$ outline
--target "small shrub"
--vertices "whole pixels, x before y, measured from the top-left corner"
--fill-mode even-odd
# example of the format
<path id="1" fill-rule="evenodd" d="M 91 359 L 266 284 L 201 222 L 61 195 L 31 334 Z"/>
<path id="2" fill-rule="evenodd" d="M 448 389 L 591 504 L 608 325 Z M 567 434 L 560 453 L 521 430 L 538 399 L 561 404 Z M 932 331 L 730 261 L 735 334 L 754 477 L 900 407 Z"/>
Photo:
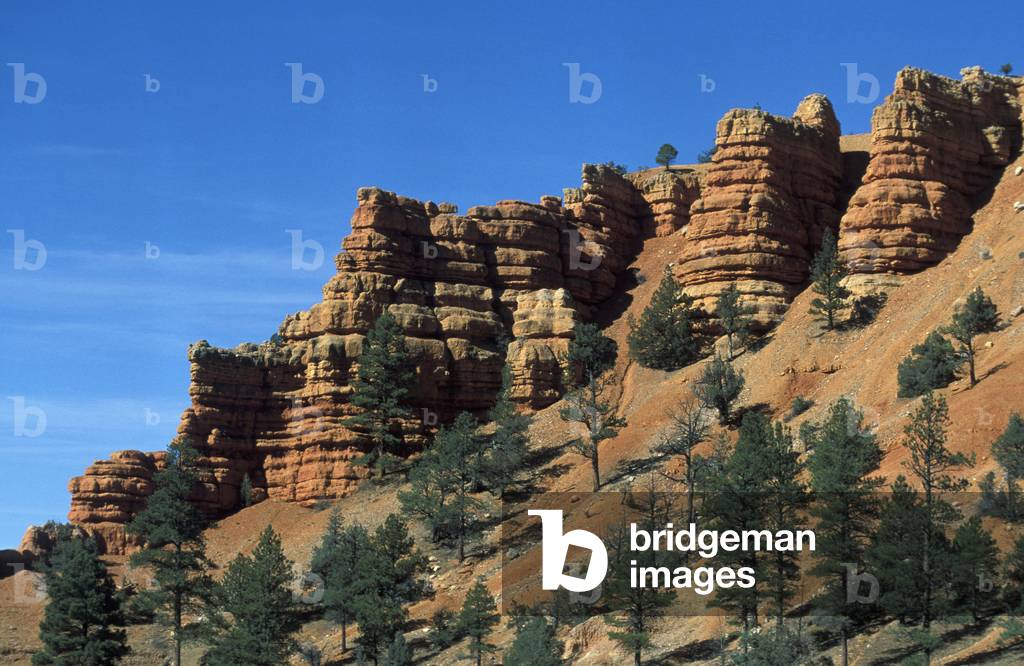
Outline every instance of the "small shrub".
<path id="1" fill-rule="evenodd" d="M 708 149 L 704 151 L 698 153 L 696 158 L 698 163 L 711 163 L 717 147 L 713 146 Z"/>
<path id="2" fill-rule="evenodd" d="M 956 377 L 956 369 L 961 365 L 950 342 L 937 331 L 932 331 L 923 343 L 912 348 L 911 354 L 902 360 L 898 367 L 898 397 L 905 398 L 915 397 L 936 389 L 948 386 Z"/>
<path id="3" fill-rule="evenodd" d="M 431 616 L 431 627 L 429 638 L 432 645 L 439 649 L 444 649 L 451 646 L 461 638 L 455 614 L 451 611 L 446 609 L 439 609 Z"/>
<path id="4" fill-rule="evenodd" d="M 796 396 L 793 400 L 789 411 L 785 418 L 786 422 L 805 412 L 814 405 L 814 401 L 802 396 Z"/>
<path id="5" fill-rule="evenodd" d="M 613 161 L 609 161 L 603 164 L 622 176 L 627 175 L 628 169 L 626 165 L 617 163 Z"/>
<path id="6" fill-rule="evenodd" d="M 878 315 L 887 302 L 887 293 L 878 293 L 876 294 L 869 294 L 858 297 L 853 300 L 849 319 L 849 325 L 856 327 L 861 327 L 869 325 L 877 319 Z"/>

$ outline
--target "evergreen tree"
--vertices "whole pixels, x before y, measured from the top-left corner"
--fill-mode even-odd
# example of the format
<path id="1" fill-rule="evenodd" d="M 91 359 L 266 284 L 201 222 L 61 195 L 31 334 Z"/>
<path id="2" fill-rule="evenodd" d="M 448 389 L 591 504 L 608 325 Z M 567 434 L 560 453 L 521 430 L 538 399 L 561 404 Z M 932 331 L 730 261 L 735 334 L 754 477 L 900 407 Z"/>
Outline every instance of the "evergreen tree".
<path id="1" fill-rule="evenodd" d="M 744 306 L 741 302 L 741 295 L 735 283 L 731 283 L 729 287 L 722 290 L 719 295 L 714 312 L 727 338 L 727 360 L 731 361 L 735 358 L 734 349 L 734 339 L 742 343 L 746 340 L 750 332 L 750 327 L 754 310 L 751 306 Z"/>
<path id="2" fill-rule="evenodd" d="M 693 321 L 692 298 L 683 293 L 667 266 L 662 279 L 650 302 L 641 315 L 639 322 L 629 319 L 630 330 L 628 341 L 631 356 L 644 367 L 665 370 L 675 370 L 690 364 L 699 357 L 701 345 L 694 332 Z"/>
<path id="3" fill-rule="evenodd" d="M 764 632 L 757 634 L 747 634 L 742 637 L 743 652 L 731 656 L 732 666 L 819 666 L 833 663 L 829 660 L 816 661 L 811 655 L 811 648 L 802 637 L 788 629 L 782 629 L 772 632 Z"/>
<path id="4" fill-rule="evenodd" d="M 742 420 L 736 445 L 720 473 L 712 478 L 703 508 L 711 520 L 710 529 L 743 531 L 765 529 L 768 522 L 765 499 L 766 479 L 765 444 L 774 434 L 764 415 L 750 413 Z M 745 633 L 758 624 L 758 611 L 764 587 L 762 578 L 769 564 L 757 550 L 744 550 L 721 552 L 716 560 L 719 566 L 732 568 L 751 567 L 760 582 L 752 588 L 733 587 L 720 589 L 710 604 L 729 611 L 739 619 Z"/>
<path id="5" fill-rule="evenodd" d="M 571 449 L 590 460 L 595 492 L 600 488 L 599 446 L 602 442 L 615 436 L 620 428 L 625 427 L 625 420 L 613 414 L 611 405 L 600 397 L 606 385 L 602 375 L 614 365 L 617 353 L 616 343 L 602 334 L 598 328 L 591 324 L 578 324 L 574 329 L 574 338 L 569 345 L 567 357 L 566 383 L 574 387 L 565 396 L 566 405 L 559 413 L 561 420 L 579 424 L 584 428 L 584 434 L 567 442 Z"/>
<path id="6" fill-rule="evenodd" d="M 458 621 L 459 633 L 470 638 L 470 649 L 471 655 L 475 660 L 477 666 L 481 666 L 483 653 L 496 649 L 485 640 L 495 625 L 499 622 L 500 616 L 496 613 L 497 607 L 494 599 L 487 590 L 482 578 L 478 578 L 467 594 Z"/>
<path id="7" fill-rule="evenodd" d="M 928 524 L 926 511 L 918 495 L 910 486 L 904 476 L 900 475 L 892 485 L 888 497 L 882 506 L 878 526 L 866 557 L 868 563 L 867 571 L 876 577 L 879 583 L 878 603 L 886 612 L 904 622 L 921 617 L 926 587 L 930 584 L 925 579 L 921 565 L 921 558 L 924 548 L 924 534 Z M 938 538 L 942 535 L 932 535 Z"/>
<path id="8" fill-rule="evenodd" d="M 720 425 L 729 422 L 733 402 L 737 400 L 745 384 L 745 380 L 742 372 L 735 370 L 730 362 L 717 355 L 706 364 L 701 374 L 696 381 L 693 392 L 702 405 L 715 408 L 718 412 Z"/>
<path id="9" fill-rule="evenodd" d="M 359 568 L 360 562 L 372 548 L 369 532 L 360 525 L 344 526 L 340 513 L 337 509 L 331 514 L 326 531 L 320 543 L 314 550 L 311 561 L 311 570 L 324 580 L 323 604 L 326 618 L 341 625 L 342 633 L 342 650 L 347 651 L 347 627 L 355 620 L 354 599 L 362 589 L 363 581 Z"/>
<path id="10" fill-rule="evenodd" d="M 507 364 L 502 371 L 503 384 L 494 406 L 490 411 L 489 418 L 494 424 L 494 432 L 487 443 L 479 472 L 483 484 L 499 498 L 503 496 L 506 490 L 516 484 L 522 474 L 528 459 L 528 429 L 532 418 L 519 412 L 510 398 L 511 376 L 510 368 Z"/>
<path id="11" fill-rule="evenodd" d="M 1016 509 L 1016 497 L 1018 481 L 1024 477 L 1024 419 L 1019 412 L 1013 412 L 1010 416 L 1006 429 L 994 443 L 992 447 L 993 455 L 1003 471 L 1007 488 L 1006 499 L 1007 513 L 1010 520 L 1015 520 L 1017 516 Z"/>
<path id="12" fill-rule="evenodd" d="M 394 640 L 389 647 L 386 659 L 387 666 L 411 666 L 413 663 L 411 652 L 407 644 L 403 633 L 400 632 L 395 634 Z"/>
<path id="13" fill-rule="evenodd" d="M 231 562 L 218 588 L 219 610 L 231 615 L 230 621 L 220 620 L 224 628 L 204 658 L 204 666 L 236 666 L 241 663 L 250 666 L 277 666 L 288 661 L 290 655 L 296 651 L 297 644 L 293 637 L 301 626 L 299 611 L 293 599 L 291 585 L 293 572 L 292 562 L 284 556 L 280 539 L 272 527 L 268 526 L 261 534 L 251 556 L 240 554 Z"/>
<path id="14" fill-rule="evenodd" d="M 125 622 L 117 592 L 105 565 L 99 558 L 95 543 L 90 539 L 73 538 L 59 543 L 51 556 L 51 563 L 45 573 L 48 602 L 39 626 L 39 635 L 43 646 L 32 658 L 32 666 L 109 666 L 118 663 L 130 652 L 123 627 Z"/>
<path id="15" fill-rule="evenodd" d="M 405 522 L 397 515 L 391 513 L 375 531 L 372 538 L 372 547 L 362 555 L 358 564 L 359 578 L 358 588 L 352 601 L 353 613 L 361 631 L 358 640 L 363 652 L 377 665 L 380 656 L 392 642 L 396 633 L 401 632 L 408 618 L 407 605 L 423 597 L 424 591 L 420 578 L 426 567 L 426 560 L 416 549 Z"/>
<path id="16" fill-rule="evenodd" d="M 983 528 L 981 521 L 978 517 L 972 517 L 957 528 L 952 544 L 951 572 L 954 603 L 970 612 L 976 623 L 983 613 L 990 609 L 993 600 L 989 595 L 994 586 L 998 567 L 998 549 L 992 535 Z"/>
<path id="17" fill-rule="evenodd" d="M 675 160 L 678 155 L 677 149 L 670 144 L 665 143 L 660 147 L 656 156 L 656 163 L 665 167 L 666 170 L 669 169 L 671 162 Z"/>
<path id="18" fill-rule="evenodd" d="M 250 507 L 253 503 L 253 491 L 251 479 L 247 472 L 243 477 L 240 489 L 240 497 L 243 507 Z"/>
<path id="19" fill-rule="evenodd" d="M 1003 572 L 1006 584 L 1003 601 L 1009 609 L 1015 610 L 1018 615 L 1024 610 L 1024 537 L 1017 537 L 1013 547 L 1007 554 L 1003 563 Z"/>
<path id="20" fill-rule="evenodd" d="M 368 435 L 372 443 L 372 450 L 359 459 L 357 463 L 375 467 L 377 478 L 382 478 L 394 459 L 403 441 L 400 421 L 411 417 L 407 403 L 416 381 L 415 367 L 401 327 L 390 312 L 384 311 L 368 332 L 359 358 L 357 375 L 352 382 L 353 392 L 349 403 L 363 411 L 347 420 L 346 425 Z"/>
<path id="21" fill-rule="evenodd" d="M 812 573 L 826 579 L 826 589 L 819 602 L 829 615 L 837 617 L 842 645 L 841 665 L 848 665 L 848 634 L 851 624 L 858 618 L 861 608 L 848 600 L 850 568 L 862 566 L 879 511 L 879 504 L 874 494 L 882 480 L 871 476 L 880 466 L 882 452 L 873 434 L 864 428 L 862 414 L 844 397 L 830 407 L 827 417 L 813 429 L 814 435 L 808 445 L 811 451 L 808 463 L 815 500 L 811 513 L 817 520 L 817 565 Z"/>
<path id="22" fill-rule="evenodd" d="M 451 426 L 440 429 L 430 450 L 417 465 L 410 477 L 412 484 L 410 491 L 398 493 L 404 510 L 425 519 L 436 541 L 452 542 L 456 545 L 460 562 L 464 560 L 467 538 L 479 529 L 481 516 L 485 505 L 471 494 L 481 475 L 478 467 L 482 462 L 482 439 L 476 436 L 477 422 L 468 412 L 461 412 Z"/>
<path id="23" fill-rule="evenodd" d="M 912 348 L 911 354 L 902 360 L 898 367 L 898 397 L 904 398 L 922 395 L 932 390 L 945 387 L 955 380 L 958 363 L 952 345 L 937 331 L 932 331 L 923 343 Z"/>
<path id="24" fill-rule="evenodd" d="M 651 646 L 651 621 L 662 614 L 675 598 L 675 591 L 665 588 L 665 582 L 636 586 L 632 585 L 632 562 L 641 570 L 663 570 L 670 573 L 679 562 L 678 554 L 654 549 L 638 552 L 632 551 L 625 524 L 616 530 L 609 558 L 609 574 L 604 581 L 602 594 L 613 614 L 605 616 L 605 622 L 617 629 L 609 632 L 608 636 L 633 656 L 634 666 L 640 666 L 643 651 Z M 626 499 L 627 506 L 639 514 L 634 522 L 649 532 L 663 527 L 671 521 L 670 495 L 656 492 L 653 486 L 638 496 L 629 493 Z"/>
<path id="25" fill-rule="evenodd" d="M 822 240 L 821 248 L 814 258 L 811 269 L 812 289 L 819 297 L 812 300 L 810 314 L 820 317 L 824 316 L 828 331 L 835 328 L 837 313 L 847 307 L 847 301 L 851 293 L 841 284 L 846 275 L 846 270 L 839 257 L 837 240 L 832 230 L 826 227 Z"/>
<path id="26" fill-rule="evenodd" d="M 981 334 L 996 331 L 999 325 L 999 314 L 996 307 L 987 295 L 978 287 L 967 296 L 964 305 L 957 307 L 950 324 L 942 330 L 955 339 L 960 345 L 960 352 L 966 357 L 969 369 L 970 385 L 973 387 L 977 383 L 975 371 L 975 351 L 974 338 Z"/>
<path id="27" fill-rule="evenodd" d="M 925 585 L 922 603 L 922 631 L 929 635 L 931 622 L 940 612 L 933 602 L 934 585 L 936 580 L 948 580 L 948 577 L 936 576 L 943 557 L 942 540 L 934 537 L 945 533 L 943 528 L 958 517 L 959 512 L 939 495 L 940 492 L 961 490 L 968 484 L 965 479 L 954 476 L 956 471 L 973 466 L 973 459 L 959 453 L 952 453 L 946 446 L 949 421 L 948 408 L 943 397 L 930 393 L 924 396 L 921 406 L 912 413 L 911 422 L 904 429 L 905 443 L 912 455 L 907 466 L 922 486 L 924 513 L 927 520 L 920 558 L 920 564 Z M 930 662 L 932 649 L 929 642 L 924 647 L 926 664 Z"/>
<path id="28" fill-rule="evenodd" d="M 683 477 L 671 480 L 682 482 L 686 486 L 688 523 L 696 523 L 696 500 L 698 488 L 708 476 L 710 459 L 696 453 L 696 448 L 707 439 L 709 426 L 705 412 L 705 408 L 692 399 L 681 404 L 678 410 L 671 415 L 672 422 L 668 431 L 660 443 L 656 446 L 655 451 L 663 455 L 678 457 L 681 462 Z"/>
<path id="29" fill-rule="evenodd" d="M 180 666 L 182 645 L 188 641 L 202 638 L 206 627 L 200 622 L 186 622 L 186 618 L 199 616 L 210 601 L 212 586 L 202 533 L 204 523 L 199 512 L 189 499 L 198 481 L 195 468 L 198 455 L 185 438 L 178 438 L 169 445 L 164 469 L 154 475 L 155 490 L 148 500 L 144 509 L 127 525 L 127 532 L 142 539 L 145 548 L 131 556 L 131 566 L 149 568 L 155 588 L 141 594 L 149 607 L 157 610 L 161 623 L 170 628 L 174 647 L 173 665 Z"/>
<path id="30" fill-rule="evenodd" d="M 560 666 L 563 662 L 561 658 L 564 648 L 563 644 L 555 639 L 554 630 L 543 617 L 535 616 L 526 621 L 524 625 L 517 633 L 514 641 L 504 656 L 503 666 Z"/>
<path id="31" fill-rule="evenodd" d="M 778 423 L 772 424 L 764 414 L 753 413 L 745 416 L 739 437 L 751 440 L 749 446 L 759 448 L 758 455 L 753 461 L 757 466 L 754 471 L 761 477 L 764 523 L 767 529 L 772 532 L 798 529 L 801 524 L 801 516 L 810 499 L 806 486 L 800 479 L 803 468 L 798 452 L 794 448 L 791 433 Z M 762 580 L 766 594 L 773 599 L 777 630 L 782 631 L 786 605 L 795 594 L 794 586 L 800 575 L 798 553 L 780 550 L 770 554 L 765 564 Z"/>

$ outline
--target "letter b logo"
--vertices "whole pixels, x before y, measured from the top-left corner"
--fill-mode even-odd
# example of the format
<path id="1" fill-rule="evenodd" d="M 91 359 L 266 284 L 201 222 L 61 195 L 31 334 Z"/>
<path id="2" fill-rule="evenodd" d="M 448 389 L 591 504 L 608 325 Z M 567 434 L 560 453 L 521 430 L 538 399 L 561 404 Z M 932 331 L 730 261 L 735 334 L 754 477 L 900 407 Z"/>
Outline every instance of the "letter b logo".
<path id="1" fill-rule="evenodd" d="M 607 551 L 601 539 L 589 531 L 576 529 L 563 534 L 563 512 L 559 510 L 529 510 L 527 514 L 539 516 L 542 522 L 542 589 L 554 592 L 560 587 L 575 593 L 589 592 L 601 584 L 607 574 L 608 562 Z M 582 579 L 574 576 L 570 576 L 563 573 L 569 546 L 576 546 L 592 551 L 586 574 Z"/>

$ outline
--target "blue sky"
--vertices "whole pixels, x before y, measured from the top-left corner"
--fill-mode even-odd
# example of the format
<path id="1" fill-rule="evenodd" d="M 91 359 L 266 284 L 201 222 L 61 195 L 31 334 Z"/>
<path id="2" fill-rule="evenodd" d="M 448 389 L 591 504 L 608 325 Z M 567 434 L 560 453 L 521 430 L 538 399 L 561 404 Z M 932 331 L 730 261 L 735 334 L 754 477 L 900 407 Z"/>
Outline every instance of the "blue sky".
<path id="1" fill-rule="evenodd" d="M 961 3 L 931 2 L 927 10 L 887 3 L 522 2 L 214 3 L 4 3 L 0 28 L 0 119 L 4 131 L 0 161 L 0 346 L 6 353 L 0 375 L 0 547 L 16 545 L 26 525 L 66 516 L 68 478 L 118 448 L 161 449 L 169 442 L 188 397 L 187 344 L 202 338 L 224 347 L 268 338 L 285 315 L 318 301 L 361 185 L 376 185 L 408 195 L 469 206 L 509 198 L 532 200 L 578 183 L 581 162 L 614 160 L 632 167 L 652 164 L 659 144 L 673 142 L 686 162 L 713 142 L 715 121 L 730 107 L 754 105 L 788 115 L 805 94 L 822 91 L 832 99 L 845 132 L 867 132 L 872 105 L 847 100 L 847 62 L 879 79 L 882 96 L 890 92 L 895 72 L 908 63 L 955 77 L 962 66 L 1024 62 L 1017 34 L 1024 9 L 1019 2 L 988 3 L 966 10 Z M 324 246 L 328 260 L 314 270 L 292 269 L 290 228 Z M 323 81 L 323 96 L 315 104 L 292 103 L 292 66 L 294 62 Z M 601 95 L 591 103 L 570 102 L 570 67 L 600 78 Z M 16 102 L 18 66 L 45 79 L 46 94 L 38 103 Z M 18 238 L 40 241 L 47 255 L 40 270 L 16 269 Z M 25 258 L 29 266 L 39 260 L 31 242 Z M 34 435 L 40 409 L 46 429 Z M 585 99 L 594 93 L 588 82 L 579 92 Z M 23 92 L 38 95 L 33 82 Z"/>

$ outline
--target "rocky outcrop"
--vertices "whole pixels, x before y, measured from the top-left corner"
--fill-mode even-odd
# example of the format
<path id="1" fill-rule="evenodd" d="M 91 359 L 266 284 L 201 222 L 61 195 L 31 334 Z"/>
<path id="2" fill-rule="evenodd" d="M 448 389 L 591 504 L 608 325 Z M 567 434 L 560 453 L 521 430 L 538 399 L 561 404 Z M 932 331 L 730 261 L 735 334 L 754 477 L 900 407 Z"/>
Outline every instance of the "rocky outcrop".
<path id="1" fill-rule="evenodd" d="M 103 551 L 110 554 L 122 554 L 138 544 L 137 540 L 125 534 L 123 527 L 145 504 L 146 499 L 153 491 L 152 477 L 163 464 L 164 454 L 126 450 L 116 452 L 107 460 L 98 460 L 85 470 L 84 474 L 71 480 L 68 488 L 72 498 L 68 517 L 70 522 L 83 528 L 96 538 Z"/>
<path id="2" fill-rule="evenodd" d="M 209 516 L 223 515 L 241 506 L 240 487 L 247 474 L 258 496 L 307 504 L 349 494 L 367 473 L 353 462 L 369 446 L 365 434 L 349 428 L 351 384 L 367 330 L 384 311 L 391 312 L 402 327 L 417 364 L 417 386 L 411 398 L 412 418 L 402 426 L 410 453 L 423 446 L 435 426 L 466 410 L 480 414 L 491 406 L 501 385 L 506 356 L 511 370 L 511 395 L 526 409 L 543 407 L 557 400 L 561 392 L 561 364 L 574 323 L 608 298 L 641 244 L 650 212 L 642 194 L 631 182 L 608 167 L 586 165 L 581 187 L 566 191 L 565 206 L 559 198 L 545 195 L 539 204 L 511 200 L 471 208 L 462 216 L 453 205 L 423 202 L 375 188 L 363 188 L 333 276 L 323 288 L 323 300 L 307 310 L 288 316 L 270 341 L 223 350 L 201 341 L 189 347 L 191 405 L 184 413 L 178 430 L 200 451 L 200 482 L 193 501 Z M 95 464 L 71 482 L 71 520 L 99 536 L 108 552 L 123 552 L 135 546 L 122 527 L 142 508 L 163 455 L 124 451 Z"/>
<path id="3" fill-rule="evenodd" d="M 648 170 L 629 175 L 630 181 L 637 187 L 646 205 L 647 214 L 644 218 L 647 235 L 667 236 L 686 228 L 690 218 L 690 207 L 700 196 L 704 170 L 700 168 L 685 168 L 675 167 L 671 170 L 661 169 Z"/>
<path id="4" fill-rule="evenodd" d="M 765 327 L 774 324 L 783 315 L 792 297 L 806 286 L 810 262 L 826 227 L 836 229 L 839 219 L 838 200 L 842 168 L 839 146 L 839 125 L 829 101 L 823 95 L 811 95 L 801 102 L 792 118 L 778 117 L 759 110 L 738 109 L 728 112 L 718 123 L 714 159 L 706 173 L 701 197 L 693 203 L 686 233 L 686 246 L 673 271 L 686 292 L 695 298 L 695 304 L 710 312 L 721 289 L 735 282 L 746 303 L 755 308 L 755 322 Z"/>
<path id="5" fill-rule="evenodd" d="M 562 391 L 563 360 L 568 350 L 568 344 L 572 337 L 572 330 L 579 318 L 570 296 L 564 289 L 553 290 L 543 289 L 518 296 L 513 329 L 514 340 L 509 344 L 507 357 L 511 374 L 510 396 L 513 400 L 538 406 L 545 406 L 558 400 Z"/>
<path id="6" fill-rule="evenodd" d="M 870 160 L 860 188 L 854 194 L 841 224 L 840 247 L 842 258 L 849 265 L 852 286 L 890 283 L 893 275 L 915 272 L 941 261 L 972 228 L 972 214 L 978 203 L 976 197 L 994 184 L 995 173 L 1009 162 L 1020 146 L 1022 79 L 986 74 L 979 68 L 966 68 L 959 81 L 908 67 L 898 73 L 893 92 L 873 113 Z"/>

